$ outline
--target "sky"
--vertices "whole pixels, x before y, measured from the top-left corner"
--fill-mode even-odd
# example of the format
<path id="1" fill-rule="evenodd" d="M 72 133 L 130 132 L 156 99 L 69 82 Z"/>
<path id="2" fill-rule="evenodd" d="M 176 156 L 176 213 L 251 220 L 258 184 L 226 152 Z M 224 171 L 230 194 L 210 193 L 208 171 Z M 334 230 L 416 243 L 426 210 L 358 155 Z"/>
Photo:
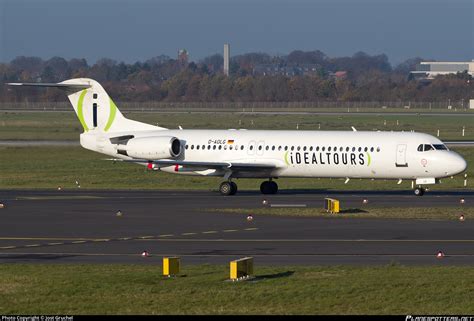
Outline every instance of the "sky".
<path id="1" fill-rule="evenodd" d="M 350 56 L 361 50 L 371 55 L 386 53 L 393 66 L 409 58 L 420 57 L 442 61 L 469 61 L 474 59 L 474 0 L 226 0 L 8 0 L 0 0 L 0 62 L 8 62 L 17 56 L 37 56 L 46 59 L 56 56 L 67 58 L 86 58 L 90 64 L 104 57 L 128 63 L 145 60 L 163 54 L 176 58 L 179 49 L 186 48 L 193 62 L 216 53 L 223 54 L 223 43 L 230 43 L 231 55 L 253 52 L 264 52 L 274 55 L 284 55 L 294 50 L 320 50 L 331 57 Z"/>

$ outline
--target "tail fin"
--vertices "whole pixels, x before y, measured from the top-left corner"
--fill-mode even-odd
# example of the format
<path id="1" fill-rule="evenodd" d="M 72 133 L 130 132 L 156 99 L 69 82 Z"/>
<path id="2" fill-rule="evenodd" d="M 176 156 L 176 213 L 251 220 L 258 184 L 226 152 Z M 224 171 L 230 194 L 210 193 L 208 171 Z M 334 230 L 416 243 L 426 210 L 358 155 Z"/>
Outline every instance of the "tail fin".
<path id="1" fill-rule="evenodd" d="M 64 81 L 60 83 L 11 83 L 8 85 L 27 86 L 54 87 L 65 90 L 79 120 L 84 128 L 84 132 L 100 131 L 103 132 L 123 132 L 133 130 L 159 130 L 164 128 L 151 125 L 128 119 L 124 117 L 107 93 L 97 81 L 86 78 L 78 78 Z"/>

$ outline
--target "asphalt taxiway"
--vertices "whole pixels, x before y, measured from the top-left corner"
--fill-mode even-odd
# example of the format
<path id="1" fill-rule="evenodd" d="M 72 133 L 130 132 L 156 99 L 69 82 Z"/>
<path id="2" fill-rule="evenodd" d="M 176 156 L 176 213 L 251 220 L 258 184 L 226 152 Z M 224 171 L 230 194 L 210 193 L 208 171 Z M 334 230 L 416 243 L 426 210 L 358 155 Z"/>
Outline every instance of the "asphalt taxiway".
<path id="1" fill-rule="evenodd" d="M 349 191 L 331 192 L 323 190 L 284 190 L 278 195 L 264 196 L 256 192 L 244 191 L 235 196 L 224 197 L 215 192 L 189 191 L 88 191 L 79 189 L 58 191 L 50 190 L 0 190 L 0 201 L 6 205 L 0 212 L 0 262 L 49 263 L 123 263 L 160 264 L 162 256 L 179 255 L 183 264 L 204 263 L 225 263 L 244 256 L 253 256 L 257 264 L 384 264 L 395 262 L 406 264 L 474 264 L 474 220 L 467 218 L 465 222 L 454 221 L 336 218 L 321 218 L 266 216 L 256 216 L 249 222 L 245 214 L 216 212 L 217 208 L 260 208 L 264 198 L 273 204 L 292 206 L 322 207 L 324 197 L 337 197 L 346 207 L 361 207 L 363 199 L 368 199 L 371 206 L 421 207 L 458 206 L 461 198 L 465 200 L 464 206 L 474 206 L 474 192 L 468 190 L 451 192 L 432 191 L 421 197 L 414 197 L 410 191 L 370 192 Z M 447 255 L 442 260 L 435 257 L 440 249 Z M 143 250 L 150 252 L 150 257 L 140 257 Z"/>

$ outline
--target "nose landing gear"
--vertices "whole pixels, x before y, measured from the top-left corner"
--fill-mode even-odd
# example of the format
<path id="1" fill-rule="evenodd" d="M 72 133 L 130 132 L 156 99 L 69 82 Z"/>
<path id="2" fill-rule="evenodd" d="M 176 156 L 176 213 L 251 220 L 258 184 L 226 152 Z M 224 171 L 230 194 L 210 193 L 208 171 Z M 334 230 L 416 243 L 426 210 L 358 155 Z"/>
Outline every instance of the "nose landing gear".
<path id="1" fill-rule="evenodd" d="M 414 194 L 417 196 L 423 196 L 425 192 L 425 189 L 421 187 L 418 187 L 414 189 Z"/>

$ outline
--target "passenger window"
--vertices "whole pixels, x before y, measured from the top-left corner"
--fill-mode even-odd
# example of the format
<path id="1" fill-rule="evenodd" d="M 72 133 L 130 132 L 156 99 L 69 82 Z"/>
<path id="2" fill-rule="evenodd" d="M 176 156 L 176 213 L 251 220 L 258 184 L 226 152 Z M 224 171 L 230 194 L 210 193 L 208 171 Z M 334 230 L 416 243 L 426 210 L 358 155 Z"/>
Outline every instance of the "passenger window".
<path id="1" fill-rule="evenodd" d="M 354 147 L 352 147 L 352 152 L 355 152 L 356 148 Z"/>
<path id="2" fill-rule="evenodd" d="M 305 145 L 303 148 L 303 151 L 306 151 L 307 149 L 307 147 Z"/>
<path id="3" fill-rule="evenodd" d="M 275 149 L 275 146 L 272 146 L 272 151 L 276 150 Z"/>
<path id="4" fill-rule="evenodd" d="M 222 145 L 219 145 L 218 148 L 220 151 L 222 149 Z"/>
<path id="5" fill-rule="evenodd" d="M 344 151 L 343 150 L 343 147 L 340 147 L 340 152 Z"/>
<path id="6" fill-rule="evenodd" d="M 195 149 L 194 148 L 194 145 L 191 145 L 191 150 Z"/>
<path id="7" fill-rule="evenodd" d="M 216 150 L 216 145 L 213 145 L 213 150 Z"/>
<path id="8" fill-rule="evenodd" d="M 203 146 L 202 144 L 202 148 L 204 151 L 206 146 L 204 144 Z"/>
<path id="9" fill-rule="evenodd" d="M 331 151 L 331 147 L 328 147 L 328 151 Z"/>
<path id="10" fill-rule="evenodd" d="M 373 152 L 374 150 L 373 146 L 372 148 L 371 146 L 370 151 Z"/>
<path id="11" fill-rule="evenodd" d="M 288 150 L 288 146 L 285 146 L 284 150 L 287 151 Z"/>
<path id="12" fill-rule="evenodd" d="M 196 149 L 199 150 L 200 149 L 200 145 L 196 145 Z"/>
<path id="13" fill-rule="evenodd" d="M 380 147 L 377 147 L 377 152 L 380 152 L 381 151 Z"/>
<path id="14" fill-rule="evenodd" d="M 349 152 L 350 148 L 348 147 L 346 147 L 346 152 Z"/>
<path id="15" fill-rule="evenodd" d="M 309 151 L 313 151 L 313 146 L 310 146 L 309 149 Z"/>
<path id="16" fill-rule="evenodd" d="M 365 146 L 364 151 L 367 152 L 368 150 L 367 146 L 366 148 Z"/>
<path id="17" fill-rule="evenodd" d="M 209 151 L 211 149 L 211 145 L 208 145 L 207 148 Z"/>
<path id="18" fill-rule="evenodd" d="M 291 151 L 294 151 L 294 146 L 291 146 Z"/>
<path id="19" fill-rule="evenodd" d="M 362 148 L 360 147 L 359 146 L 358 151 L 361 152 Z"/>
<path id="20" fill-rule="evenodd" d="M 233 146 L 231 144 L 229 147 L 229 150 L 232 150 L 233 148 Z"/>
<path id="21" fill-rule="evenodd" d="M 227 145 L 224 145 L 224 150 L 227 150 Z"/>
<path id="22" fill-rule="evenodd" d="M 268 151 L 269 150 L 269 146 L 267 145 L 265 149 Z"/>
<path id="23" fill-rule="evenodd" d="M 323 151 L 325 151 L 325 147 L 323 145 L 322 150 Z"/>
<path id="24" fill-rule="evenodd" d="M 316 151 L 320 151 L 318 150 L 320 149 L 318 145 L 316 148 Z"/>
<path id="25" fill-rule="evenodd" d="M 282 150 L 282 146 L 278 146 L 278 151 L 281 151 Z"/>
<path id="26" fill-rule="evenodd" d="M 244 145 L 241 145 L 241 148 L 239 149 L 243 150 L 244 149 Z"/>
<path id="27" fill-rule="evenodd" d="M 300 151 L 301 147 L 299 145 L 297 148 L 297 151 Z"/>
<path id="28" fill-rule="evenodd" d="M 253 150 L 253 145 L 251 145 L 250 148 L 250 150 Z"/>

